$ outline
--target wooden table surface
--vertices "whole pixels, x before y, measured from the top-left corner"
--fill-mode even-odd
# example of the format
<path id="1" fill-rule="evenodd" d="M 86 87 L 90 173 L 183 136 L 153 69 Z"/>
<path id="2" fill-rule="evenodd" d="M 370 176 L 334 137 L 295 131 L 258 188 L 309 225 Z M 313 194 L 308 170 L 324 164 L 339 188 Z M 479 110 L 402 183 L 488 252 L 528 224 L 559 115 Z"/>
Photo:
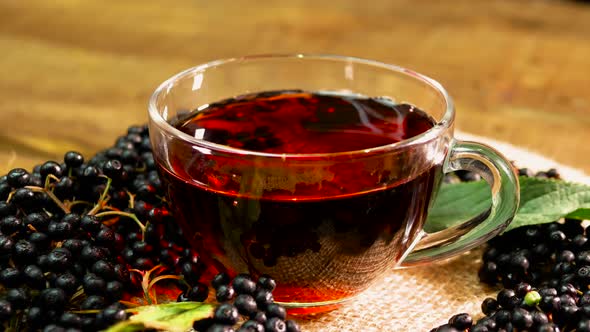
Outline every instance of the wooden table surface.
<path id="1" fill-rule="evenodd" d="M 365 57 L 408 67 L 438 79 L 453 95 L 458 108 L 457 127 L 462 130 L 514 143 L 590 172 L 590 6 L 565 0 L 459 0 L 455 1 L 421 0 L 326 1 L 310 0 L 269 1 L 221 0 L 145 0 L 141 1 L 101 0 L 0 0 L 0 175 L 13 167 L 29 167 L 49 159 L 60 159 L 66 150 L 74 149 L 89 155 L 111 144 L 129 125 L 145 123 L 147 99 L 159 83 L 180 70 L 213 59 L 259 53 L 289 52 L 332 53 Z"/>

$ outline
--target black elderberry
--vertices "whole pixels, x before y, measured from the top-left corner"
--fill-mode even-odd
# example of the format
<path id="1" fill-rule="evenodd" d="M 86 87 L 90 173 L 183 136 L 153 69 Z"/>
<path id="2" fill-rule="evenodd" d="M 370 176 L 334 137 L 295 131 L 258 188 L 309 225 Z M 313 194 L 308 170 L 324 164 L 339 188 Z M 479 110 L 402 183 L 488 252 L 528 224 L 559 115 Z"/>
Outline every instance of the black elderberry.
<path id="1" fill-rule="evenodd" d="M 34 262 L 37 254 L 37 250 L 33 243 L 29 241 L 25 240 L 18 240 L 14 246 L 13 255 L 14 255 L 14 259 L 20 263 L 25 263 Z"/>
<path id="2" fill-rule="evenodd" d="M 113 280 L 115 281 L 109 281 L 106 285 L 106 294 L 105 292 L 106 297 L 107 297 L 112 300 L 119 300 L 123 296 L 124 290 L 124 285 L 119 281 Z"/>
<path id="3" fill-rule="evenodd" d="M 240 314 L 248 316 L 255 314 L 257 311 L 257 306 L 256 302 L 252 296 L 250 295 L 245 294 L 241 294 L 236 297 L 234 304 L 238 310 Z"/>
<path id="4" fill-rule="evenodd" d="M 1 196 L 0 198 L 0 218 L 7 217 L 5 216 L 11 215 L 16 213 L 16 209 L 14 205 L 11 203 L 4 201 L 3 202 Z"/>
<path id="5" fill-rule="evenodd" d="M 222 324 L 213 324 L 205 331 L 208 332 L 234 332 L 234 330 L 231 326 Z"/>
<path id="6" fill-rule="evenodd" d="M 54 283 L 55 287 L 62 289 L 66 294 L 70 295 L 74 294 L 78 287 L 80 283 L 77 277 L 70 273 L 63 273 L 56 278 Z"/>
<path id="7" fill-rule="evenodd" d="M 59 319 L 59 323 L 60 325 L 72 328 L 80 328 L 82 323 L 81 317 L 75 313 L 67 312 L 62 313 L 62 314 Z"/>
<path id="8" fill-rule="evenodd" d="M 145 257 L 151 253 L 154 249 L 153 246 L 143 241 L 137 241 L 133 243 L 131 249 L 132 247 L 133 252 L 138 256 Z"/>
<path id="9" fill-rule="evenodd" d="M 295 321 L 291 320 L 287 320 L 286 323 L 286 328 L 287 332 L 301 332 L 301 330 L 299 326 Z"/>
<path id="10" fill-rule="evenodd" d="M 105 251 L 104 248 L 91 245 L 85 245 L 82 249 L 80 256 L 80 257 L 84 263 L 88 264 L 92 264 L 97 261 L 103 259 L 107 259 L 107 256 Z"/>
<path id="11" fill-rule="evenodd" d="M 82 176 L 87 180 L 93 181 L 91 180 L 96 180 L 100 174 L 99 170 L 95 166 L 91 165 L 87 165 L 83 170 L 82 172 Z"/>
<path id="12" fill-rule="evenodd" d="M 82 229 L 90 233 L 91 234 L 95 234 L 101 229 L 102 223 L 95 217 L 90 215 L 86 215 L 81 218 L 81 223 L 80 225 Z"/>
<path id="13" fill-rule="evenodd" d="M 6 255 L 12 253 L 12 251 L 14 247 L 14 242 L 11 237 L 0 234 L 0 255 Z"/>
<path id="14" fill-rule="evenodd" d="M 483 317 L 477 321 L 476 326 L 481 326 L 493 331 L 497 329 L 497 325 L 496 321 L 489 317 Z M 475 328 L 475 326 L 471 327 L 474 328 Z"/>
<path id="15" fill-rule="evenodd" d="M 582 251 L 576 254 L 576 263 L 580 265 L 590 265 L 590 251 Z"/>
<path id="16" fill-rule="evenodd" d="M 107 327 L 121 321 L 127 319 L 127 315 L 124 309 L 117 306 L 111 305 L 103 310 L 96 316 L 97 324 L 104 327 Z"/>
<path id="17" fill-rule="evenodd" d="M 42 332 L 66 332 L 66 329 L 58 325 L 54 324 L 48 324 L 50 325 L 46 325 L 43 329 Z"/>
<path id="18" fill-rule="evenodd" d="M 81 219 L 79 215 L 74 213 L 68 213 L 61 218 L 61 222 L 69 223 L 72 227 L 73 228 L 78 228 L 80 225 Z"/>
<path id="19" fill-rule="evenodd" d="M 276 287 L 276 283 L 274 279 L 267 275 L 263 275 L 259 277 L 257 284 L 260 288 L 265 289 L 272 292 Z"/>
<path id="20" fill-rule="evenodd" d="M 561 248 L 565 246 L 565 243 L 567 239 L 565 233 L 560 230 L 556 230 L 558 231 L 554 231 L 549 234 L 549 240 L 552 246 L 556 248 Z"/>
<path id="21" fill-rule="evenodd" d="M 106 283 L 104 279 L 92 273 L 87 273 L 89 274 L 84 275 L 82 282 L 83 287 L 85 292 L 90 295 L 104 295 L 106 290 Z"/>
<path id="22" fill-rule="evenodd" d="M 72 235 L 74 229 L 72 225 L 66 222 L 58 221 L 53 221 L 49 223 L 47 231 L 48 235 L 52 237 L 53 239 L 58 240 L 62 240 Z"/>
<path id="23" fill-rule="evenodd" d="M 94 263 L 91 268 L 90 271 L 100 277 L 104 279 L 109 280 L 115 279 L 116 275 L 115 273 L 113 264 L 110 263 L 104 260 L 99 260 Z"/>
<path id="24" fill-rule="evenodd" d="M 48 256 L 45 254 L 44 254 L 37 256 L 35 264 L 37 265 L 44 270 L 48 270 Z"/>
<path id="25" fill-rule="evenodd" d="M 11 304 L 7 300 L 1 299 L 0 300 L 0 322 L 4 322 L 7 321 L 12 317 L 13 313 L 13 309 Z"/>
<path id="26" fill-rule="evenodd" d="M 81 253 L 84 243 L 82 240 L 76 239 L 68 239 L 64 241 L 63 240 L 62 247 L 68 250 L 75 256 Z"/>
<path id="27" fill-rule="evenodd" d="M 8 183 L 0 183 L 0 201 L 6 201 L 9 196 L 12 190 L 12 189 Z M 6 215 L 5 213 L 4 215 Z"/>
<path id="28" fill-rule="evenodd" d="M 218 323 L 232 325 L 237 323 L 239 316 L 238 309 L 230 303 L 225 303 L 220 305 L 215 309 L 214 314 L 214 320 Z"/>
<path id="29" fill-rule="evenodd" d="M 499 305 L 496 299 L 490 298 L 486 298 L 482 303 L 481 308 L 483 313 L 488 316 L 492 314 L 499 309 Z"/>
<path id="30" fill-rule="evenodd" d="M 115 242 L 115 232 L 111 229 L 105 226 L 99 230 L 95 237 L 95 240 L 97 244 L 104 247 L 111 248 L 114 246 Z"/>
<path id="31" fill-rule="evenodd" d="M 255 321 L 250 320 L 245 322 L 241 325 L 237 331 L 238 332 L 264 332 L 265 330 L 264 326 L 260 323 Z"/>
<path id="32" fill-rule="evenodd" d="M 250 316 L 252 321 L 253 320 L 256 321 L 262 324 L 263 324 L 267 321 L 267 317 L 264 311 L 259 311 L 254 314 Z"/>
<path id="33" fill-rule="evenodd" d="M 575 299 L 571 296 L 568 294 L 563 294 L 559 296 L 562 307 L 567 306 L 575 306 L 576 304 Z"/>
<path id="34" fill-rule="evenodd" d="M 493 284 L 497 283 L 498 279 L 498 269 L 496 263 L 492 262 L 493 261 L 488 261 L 483 264 L 479 270 L 478 275 L 481 281 L 489 284 Z"/>
<path id="35" fill-rule="evenodd" d="M 562 306 L 562 308 L 556 312 L 554 316 L 553 317 L 553 321 L 559 325 L 574 322 L 578 320 L 581 313 L 580 309 L 576 306 L 574 305 L 568 306 L 570 305 L 566 306 Z"/>
<path id="36" fill-rule="evenodd" d="M 549 252 L 549 248 L 543 243 L 541 243 L 534 246 L 531 251 L 532 256 L 536 259 L 545 259 Z"/>
<path id="37" fill-rule="evenodd" d="M 19 188 L 13 194 L 11 202 L 22 209 L 27 210 L 36 205 L 36 196 L 34 192 L 30 189 L 26 188 Z"/>
<path id="38" fill-rule="evenodd" d="M 50 238 L 44 233 L 38 232 L 34 232 L 30 234 L 29 235 L 27 240 L 32 243 L 35 247 L 36 248 L 42 251 L 43 251 L 49 248 L 50 242 Z"/>
<path id="39" fill-rule="evenodd" d="M 517 297 L 524 298 L 525 295 L 532 290 L 532 289 L 531 285 L 525 282 L 521 282 L 515 286 L 514 290 Z"/>
<path id="40" fill-rule="evenodd" d="M 505 308 L 513 304 L 513 300 L 512 299 L 516 297 L 516 294 L 514 290 L 510 289 L 502 289 L 497 295 L 497 300 L 500 305 Z"/>
<path id="41" fill-rule="evenodd" d="M 80 153 L 73 151 L 69 151 L 65 153 L 64 157 L 64 161 L 69 168 L 76 168 L 80 166 L 84 163 L 84 157 Z"/>
<path id="42" fill-rule="evenodd" d="M 282 319 L 275 317 L 271 318 L 269 318 L 265 324 L 265 331 L 270 332 L 286 332 L 286 324 Z"/>
<path id="43" fill-rule="evenodd" d="M 29 184 L 30 186 L 43 187 L 44 185 L 44 184 L 39 173 L 32 173 L 29 180 Z"/>
<path id="44" fill-rule="evenodd" d="M 512 325 L 518 329 L 526 329 L 530 328 L 533 324 L 533 318 L 531 314 L 526 310 L 522 308 L 515 308 L 512 312 Z"/>
<path id="45" fill-rule="evenodd" d="M 28 185 L 29 183 L 30 176 L 29 172 L 24 169 L 20 168 L 15 168 L 8 172 L 6 180 L 8 185 L 9 185 L 14 188 L 20 188 Z"/>
<path id="46" fill-rule="evenodd" d="M 504 326 L 510 322 L 512 318 L 511 311 L 505 310 L 507 309 L 501 309 L 497 311 L 492 315 L 492 319 L 499 325 L 497 326 Z"/>
<path id="47" fill-rule="evenodd" d="M 62 173 L 62 169 L 60 165 L 56 162 L 52 161 L 48 161 L 43 164 L 42 165 L 39 171 L 40 174 L 43 181 L 45 181 L 46 176 L 52 175 L 58 178 L 61 177 Z"/>
<path id="48" fill-rule="evenodd" d="M 130 262 L 135 260 L 136 258 L 136 256 L 134 252 L 131 248 L 124 248 L 121 254 L 126 261 Z"/>
<path id="49" fill-rule="evenodd" d="M 216 298 L 218 302 L 224 302 L 229 301 L 234 297 L 235 293 L 235 292 L 232 286 L 228 285 L 221 285 L 217 288 L 216 293 Z"/>
<path id="50" fill-rule="evenodd" d="M 575 330 L 577 332 L 590 332 L 590 319 L 584 318 L 585 319 L 581 319 L 578 323 Z"/>
<path id="51" fill-rule="evenodd" d="M 134 268 L 141 270 L 149 270 L 155 266 L 155 265 L 152 259 L 143 257 L 139 257 L 132 264 Z"/>
<path id="52" fill-rule="evenodd" d="M 72 265 L 71 271 L 74 275 L 78 277 L 81 277 L 86 273 L 86 269 L 81 263 L 77 262 Z"/>
<path id="53" fill-rule="evenodd" d="M 66 296 L 63 290 L 56 288 L 49 288 L 42 290 L 40 294 L 41 304 L 45 309 L 50 310 L 63 310 L 64 306 L 66 302 Z"/>
<path id="54" fill-rule="evenodd" d="M 144 201 L 139 200 L 135 202 L 135 203 L 133 212 L 135 213 L 137 217 L 142 219 L 147 218 L 149 212 L 153 207 L 152 205 Z"/>
<path id="55" fill-rule="evenodd" d="M 559 287 L 557 289 L 558 294 L 565 294 L 569 295 L 573 297 L 577 297 L 578 295 L 578 290 L 571 284 L 566 283 L 559 285 Z"/>
<path id="56" fill-rule="evenodd" d="M 8 216 L 1 219 L 0 220 L 0 231 L 5 234 L 11 234 L 20 230 L 23 228 L 23 221 L 15 216 Z"/>
<path id="57" fill-rule="evenodd" d="M 10 288 L 6 293 L 6 300 L 8 300 L 11 304 L 14 309 L 24 309 L 27 305 L 30 300 L 30 297 L 28 293 L 25 289 L 21 288 Z"/>
<path id="58" fill-rule="evenodd" d="M 539 305 L 539 306 L 543 311 L 548 312 L 554 312 L 560 309 L 561 309 L 561 302 L 560 297 L 556 296 L 543 296 Z"/>
<path id="59" fill-rule="evenodd" d="M 252 282 L 251 277 L 250 277 L 246 275 L 239 275 L 234 278 L 234 279 L 232 283 L 233 287 L 237 294 L 246 294 L 253 295 L 256 290 L 256 284 L 253 280 Z"/>
<path id="60" fill-rule="evenodd" d="M 130 149 L 124 149 L 121 154 L 121 160 L 123 163 L 132 165 L 136 165 L 139 159 L 139 155 L 134 150 Z"/>
<path id="61" fill-rule="evenodd" d="M 23 282 L 22 274 L 21 273 L 18 269 L 10 267 L 8 267 L 0 271 L 0 283 L 6 287 L 16 287 L 20 286 Z"/>
<path id="62" fill-rule="evenodd" d="M 575 259 L 575 255 L 572 251 L 568 250 L 563 250 L 558 254 L 556 258 L 558 262 L 563 262 L 570 263 L 574 261 Z"/>
<path id="63" fill-rule="evenodd" d="M 577 251 L 581 251 L 588 248 L 588 241 L 587 237 L 582 234 L 577 234 L 571 241 L 572 250 Z"/>
<path id="64" fill-rule="evenodd" d="M 543 297 L 554 297 L 558 295 L 558 293 L 556 289 L 554 288 L 542 288 L 538 290 L 538 293 Z"/>
<path id="65" fill-rule="evenodd" d="M 208 296 L 209 292 L 209 290 L 207 286 L 201 283 L 198 283 L 190 289 L 188 291 L 187 296 L 190 301 L 202 302 L 206 300 Z"/>
<path id="66" fill-rule="evenodd" d="M 264 289 L 260 289 L 255 292 L 254 298 L 259 308 L 264 309 L 265 309 L 267 305 L 275 301 L 271 291 L 266 290 Z"/>
<path id="67" fill-rule="evenodd" d="M 125 284 L 129 282 L 130 280 L 130 275 L 129 271 L 126 266 L 125 266 L 121 264 L 115 264 L 114 269 L 117 280 Z"/>
<path id="68" fill-rule="evenodd" d="M 285 308 L 275 303 L 269 303 L 266 307 L 265 311 L 268 318 L 276 317 L 285 320 L 287 314 Z"/>
<path id="69" fill-rule="evenodd" d="M 558 263 L 552 267 L 551 272 L 554 276 L 561 276 L 561 275 L 570 273 L 574 272 L 574 266 L 572 263 L 566 262 L 560 262 Z"/>
<path id="70" fill-rule="evenodd" d="M 124 170 L 123 169 L 123 165 L 120 161 L 116 159 L 113 159 L 106 162 L 103 168 L 104 175 L 114 180 L 116 180 L 120 179 Z"/>
<path id="71" fill-rule="evenodd" d="M 84 299 L 79 307 L 83 310 L 101 309 L 105 307 L 106 303 L 104 297 L 96 295 L 91 295 Z"/>
<path id="72" fill-rule="evenodd" d="M 178 296 L 177 298 L 177 302 L 189 302 L 190 300 L 185 292 L 181 292 Z"/>
<path id="73" fill-rule="evenodd" d="M 41 308 L 35 306 L 29 308 L 26 314 L 26 321 L 28 326 L 32 328 L 38 328 L 42 326 L 44 324 L 46 317 L 44 313 Z M 3 300 L 0 300 L 0 304 L 1 302 Z M 0 320 L 2 320 L 1 316 Z"/>
<path id="74" fill-rule="evenodd" d="M 547 315 L 544 313 L 536 310 L 532 312 L 531 313 L 533 321 L 533 325 L 538 326 L 545 324 L 547 324 L 549 321 Z"/>
<path id="75" fill-rule="evenodd" d="M 48 255 L 48 266 L 51 271 L 58 272 L 63 271 L 71 267 L 73 258 L 71 253 L 68 249 L 64 248 L 54 248 Z"/>
<path id="76" fill-rule="evenodd" d="M 29 265 L 28 267 L 27 265 L 23 271 L 24 282 L 25 281 L 28 287 L 39 290 L 45 288 L 46 282 L 43 271 L 39 267 L 35 265 Z"/>

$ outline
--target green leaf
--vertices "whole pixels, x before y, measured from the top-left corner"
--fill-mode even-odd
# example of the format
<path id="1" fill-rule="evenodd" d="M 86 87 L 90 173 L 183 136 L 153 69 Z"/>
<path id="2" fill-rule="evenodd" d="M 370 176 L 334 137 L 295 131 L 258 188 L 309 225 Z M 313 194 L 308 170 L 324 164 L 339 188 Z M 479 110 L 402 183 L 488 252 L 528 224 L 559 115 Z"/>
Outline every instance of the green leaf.
<path id="1" fill-rule="evenodd" d="M 581 208 L 567 215 L 566 214 L 566 218 L 572 219 L 583 220 L 590 220 L 590 209 L 588 208 Z"/>
<path id="2" fill-rule="evenodd" d="M 529 225 L 553 222 L 563 217 L 578 219 L 590 219 L 590 186 L 577 183 L 548 179 L 520 177 L 520 195 L 521 199 L 519 210 L 507 230 Z M 433 232 L 444 229 L 475 217 L 490 207 L 491 203 L 491 195 L 489 186 L 484 181 L 443 185 L 440 190 L 430 211 L 425 228 L 426 232 Z"/>
<path id="3" fill-rule="evenodd" d="M 127 310 L 135 314 L 129 318 L 129 320 L 119 323 L 109 328 L 106 332 L 133 332 L 146 328 L 172 332 L 185 332 L 191 329 L 194 321 L 212 317 L 214 308 L 214 305 L 205 303 L 195 302 L 179 302 L 177 303 L 170 303 L 137 307 Z"/>

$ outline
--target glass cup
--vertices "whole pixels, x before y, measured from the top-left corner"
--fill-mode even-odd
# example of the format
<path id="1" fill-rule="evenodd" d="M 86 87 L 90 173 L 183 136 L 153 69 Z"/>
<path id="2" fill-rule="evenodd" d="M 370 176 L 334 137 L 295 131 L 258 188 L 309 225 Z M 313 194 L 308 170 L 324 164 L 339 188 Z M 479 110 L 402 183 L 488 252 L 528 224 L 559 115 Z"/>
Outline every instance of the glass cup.
<path id="1" fill-rule="evenodd" d="M 453 138 L 454 108 L 451 98 L 442 86 L 434 80 L 404 68 L 363 59 L 339 56 L 287 55 L 254 56 L 215 61 L 183 71 L 161 84 L 149 100 L 149 127 L 154 156 L 178 224 L 185 237 L 208 265 L 232 275 L 247 272 L 255 276 L 267 274 L 276 279 L 275 300 L 290 308 L 310 312 L 328 310 L 357 295 L 392 268 L 408 266 L 440 260 L 476 247 L 504 230 L 514 216 L 519 202 L 519 186 L 512 165 L 495 150 L 480 143 L 458 141 Z M 436 123 L 432 128 L 421 134 L 395 143 L 362 150 L 332 153 L 280 154 L 251 151 L 214 143 L 202 137 L 191 136 L 175 128 L 174 124 L 189 112 L 199 111 L 211 103 L 245 94 L 283 89 L 300 89 L 308 91 L 335 91 L 372 96 L 387 96 L 394 100 L 411 104 L 428 113 Z M 433 233 L 423 231 L 426 217 L 444 173 L 467 169 L 480 174 L 491 186 L 492 206 L 478 217 Z M 333 184 L 334 179 L 347 179 L 339 182 L 339 194 L 318 195 L 321 189 Z M 319 190 L 299 190 L 303 187 Z"/>

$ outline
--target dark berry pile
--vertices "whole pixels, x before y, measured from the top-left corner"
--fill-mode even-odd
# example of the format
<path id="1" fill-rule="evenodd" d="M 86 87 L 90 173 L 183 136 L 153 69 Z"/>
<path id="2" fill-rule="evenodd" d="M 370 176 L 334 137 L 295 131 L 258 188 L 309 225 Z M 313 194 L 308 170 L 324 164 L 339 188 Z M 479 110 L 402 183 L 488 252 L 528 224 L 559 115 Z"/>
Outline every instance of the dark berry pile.
<path id="1" fill-rule="evenodd" d="M 234 325 L 239 325 L 237 332 L 299 332 L 300 328 L 293 320 L 286 320 L 287 316 L 285 308 L 275 303 L 272 292 L 276 286 L 275 280 L 263 274 L 256 282 L 249 274 L 239 274 L 232 281 L 226 273 L 220 273 L 213 278 L 212 285 L 215 290 L 216 300 L 221 304 L 216 307 L 213 318 L 196 321 L 193 327 L 197 332 L 234 332 Z M 239 315 L 243 316 L 241 320 Z"/>
<path id="2" fill-rule="evenodd" d="M 536 331 L 540 332 L 559 331 L 585 332 L 590 330 L 590 243 L 588 239 L 590 228 L 585 228 L 579 220 L 566 219 L 558 222 L 517 228 L 493 239 L 489 242 L 483 254 L 483 262 L 479 272 L 479 277 L 482 282 L 492 285 L 502 285 L 503 289 L 499 291 L 496 298 L 486 298 L 481 306 L 484 317 L 476 321 L 467 313 L 458 314 L 450 318 L 448 323 L 432 330 L 440 332 L 467 331 L 472 332 L 499 331 Z M 538 173 L 534 176 L 545 178 L 559 178 L 557 171 L 553 169 Z M 520 169 L 518 173 L 522 176 L 533 176 L 527 169 Z"/>
<path id="3" fill-rule="evenodd" d="M 176 276 L 180 288 L 184 290 L 178 300 L 204 301 L 208 294 L 208 287 L 199 282 L 205 267 L 197 253 L 189 248 L 174 224 L 165 199 L 161 197 L 162 185 L 157 174 L 146 127 L 131 127 L 126 135 L 117 139 L 115 146 L 100 152 L 89 160 L 75 152 L 66 152 L 63 162 L 49 161 L 35 167 L 31 173 L 18 167 L 0 178 L 0 331 L 9 328 L 15 331 L 91 331 L 100 330 L 128 317 L 122 304 L 137 292 L 141 295 L 141 280 L 147 270 L 157 269 L 160 274 Z"/>

